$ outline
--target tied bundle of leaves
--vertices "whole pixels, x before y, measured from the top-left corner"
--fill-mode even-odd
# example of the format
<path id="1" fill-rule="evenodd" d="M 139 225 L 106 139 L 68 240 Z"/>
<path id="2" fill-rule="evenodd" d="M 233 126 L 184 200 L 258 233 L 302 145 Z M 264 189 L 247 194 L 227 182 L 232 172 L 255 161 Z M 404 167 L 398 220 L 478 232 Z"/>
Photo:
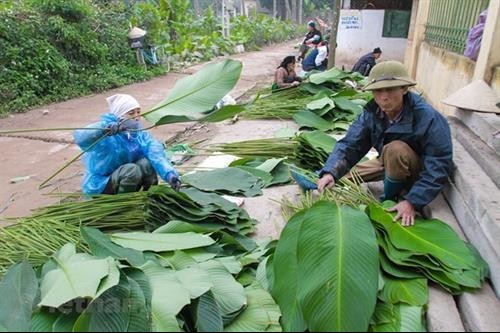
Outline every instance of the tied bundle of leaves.
<path id="1" fill-rule="evenodd" d="M 16 220 L 16 224 L 0 229 L 0 250 L 2 254 L 0 261 L 0 274 L 13 264 L 26 259 L 35 266 L 39 266 L 60 247 L 67 243 L 74 243 L 78 250 L 87 250 L 87 245 L 83 241 L 79 231 L 79 226 L 91 226 L 107 232 L 142 230 L 153 230 L 174 220 L 189 224 L 201 224 L 212 231 L 220 231 L 219 237 L 231 238 L 235 246 L 253 249 L 254 243 L 244 236 L 254 230 L 256 221 L 250 218 L 245 210 L 213 193 L 205 193 L 195 189 L 184 189 L 179 193 L 167 186 L 156 186 L 145 192 L 126 193 L 112 196 L 106 195 L 97 196 L 90 200 L 68 202 L 43 208 L 37 211 L 33 215 Z"/>
<path id="2" fill-rule="evenodd" d="M 43 269 L 36 274 L 29 264 L 25 262 L 13 266 L 0 283 L 0 291 L 3 295 L 0 301 L 0 326 L 3 330 L 20 331 L 71 331 L 90 332 L 165 331 L 174 332 L 187 331 L 210 332 L 233 331 L 281 331 L 279 320 L 281 313 L 271 296 L 256 280 L 255 269 L 261 257 L 268 253 L 268 243 L 263 243 L 254 251 L 227 252 L 224 241 L 217 241 L 206 233 L 185 232 L 177 233 L 121 233 L 108 236 L 94 228 L 82 228 L 82 234 L 92 253 L 77 253 L 73 244 L 64 245 L 44 264 Z"/>
<path id="3" fill-rule="evenodd" d="M 290 162 L 310 170 L 318 170 L 323 166 L 336 143 L 335 139 L 320 131 L 313 131 L 311 132 L 305 132 L 298 135 L 293 138 L 277 138 L 242 141 L 233 143 L 219 144 L 211 146 L 208 150 L 214 152 L 220 152 L 246 158 L 287 158 Z"/>

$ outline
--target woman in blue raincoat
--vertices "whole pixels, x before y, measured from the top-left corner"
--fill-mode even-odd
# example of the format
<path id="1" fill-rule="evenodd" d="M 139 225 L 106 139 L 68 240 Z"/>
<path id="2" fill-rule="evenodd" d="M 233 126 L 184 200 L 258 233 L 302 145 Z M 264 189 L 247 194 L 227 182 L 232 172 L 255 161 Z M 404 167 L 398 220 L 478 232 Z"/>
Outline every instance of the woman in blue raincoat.
<path id="1" fill-rule="evenodd" d="M 82 184 L 83 192 L 87 194 L 114 194 L 138 191 L 142 188 L 146 191 L 150 186 L 158 184 L 158 175 L 175 189 L 179 189 L 181 184 L 178 173 L 172 166 L 167 157 L 162 144 L 154 139 L 148 131 L 141 130 L 139 120 L 141 108 L 136 99 L 129 95 L 123 94 L 117 94 L 107 98 L 110 112 L 102 115 L 100 122 L 88 125 L 89 128 L 101 128 L 94 130 L 78 130 L 74 132 L 74 138 L 76 143 L 82 150 L 86 150 L 101 138 L 105 137 L 84 154 L 83 161 L 86 168 Z"/>

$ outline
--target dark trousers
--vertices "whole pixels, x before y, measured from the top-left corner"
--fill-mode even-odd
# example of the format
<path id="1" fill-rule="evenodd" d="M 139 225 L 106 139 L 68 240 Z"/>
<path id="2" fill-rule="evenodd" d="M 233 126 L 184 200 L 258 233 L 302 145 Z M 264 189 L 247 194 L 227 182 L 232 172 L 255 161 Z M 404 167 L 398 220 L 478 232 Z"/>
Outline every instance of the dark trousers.
<path id="1" fill-rule="evenodd" d="M 138 191 L 142 188 L 147 191 L 152 185 L 158 184 L 158 177 L 149 160 L 145 158 L 142 158 L 135 162 L 125 164 L 119 167 L 113 172 L 103 193 L 104 194 L 114 194 L 132 192 Z"/>

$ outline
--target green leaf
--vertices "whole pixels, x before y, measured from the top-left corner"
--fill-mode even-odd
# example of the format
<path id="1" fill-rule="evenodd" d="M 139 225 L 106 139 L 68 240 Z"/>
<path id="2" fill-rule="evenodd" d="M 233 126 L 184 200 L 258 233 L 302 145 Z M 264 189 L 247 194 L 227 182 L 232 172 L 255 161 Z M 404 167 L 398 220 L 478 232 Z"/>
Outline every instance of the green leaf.
<path id="1" fill-rule="evenodd" d="M 385 283 L 384 287 L 380 293 L 379 298 L 387 303 L 396 304 L 400 302 L 415 306 L 424 306 L 428 301 L 428 295 L 427 280 L 426 278 L 408 279 L 397 279 L 386 276 L 384 277 Z"/>
<path id="2" fill-rule="evenodd" d="M 190 267 L 175 272 L 176 277 L 184 286 L 188 290 L 190 294 L 191 299 L 197 298 L 209 291 L 213 286 L 211 279 L 208 273 L 201 269 L 197 267 Z"/>
<path id="3" fill-rule="evenodd" d="M 310 110 L 316 110 L 323 109 L 326 107 L 329 109 L 336 107 L 334 102 L 331 98 L 327 97 L 322 97 L 322 98 L 314 100 L 307 104 L 306 107 Z"/>
<path id="4" fill-rule="evenodd" d="M 157 252 L 178 250 L 194 248 L 207 246 L 215 243 L 215 240 L 206 235 L 199 234 L 191 232 L 185 233 L 177 233 L 173 234 L 157 233 L 131 232 L 129 233 L 116 233 L 111 235 L 110 237 L 113 242 L 121 246 L 141 251 L 153 251 Z"/>
<path id="5" fill-rule="evenodd" d="M 219 122 L 228 119 L 232 118 L 236 115 L 246 110 L 246 107 L 243 105 L 227 105 L 225 106 L 224 106 L 220 109 L 210 113 L 210 114 L 202 119 L 202 121 L 207 122 Z"/>
<path id="6" fill-rule="evenodd" d="M 279 321 L 281 314 L 280 309 L 273 299 L 270 294 L 257 284 L 253 284 L 245 288 L 246 296 L 248 300 L 248 304 L 244 311 L 239 314 L 232 323 L 227 326 L 224 330 L 226 332 L 281 332 L 282 330 Z"/>
<path id="7" fill-rule="evenodd" d="M 53 324 L 52 329 L 53 332 L 69 332 L 73 331 L 75 323 L 76 323 L 79 317 L 79 314 L 75 312 L 70 312 L 72 313 L 64 314 L 60 314 Z"/>
<path id="8" fill-rule="evenodd" d="M 213 286 L 211 290 L 219 307 L 223 316 L 239 311 L 242 307 L 246 305 L 246 299 L 244 289 L 234 278 L 220 262 L 214 260 L 210 260 L 199 264 L 199 267 L 207 272 L 211 281 Z"/>
<path id="9" fill-rule="evenodd" d="M 52 328 L 54 323 L 58 317 L 60 313 L 53 311 L 51 308 L 50 312 L 47 308 L 42 308 L 37 312 L 33 313 L 31 320 L 31 328 L 27 331 L 34 332 L 52 332 Z"/>
<path id="10" fill-rule="evenodd" d="M 242 68 L 242 63 L 234 60 L 223 60 L 223 61 L 206 65 L 194 75 L 189 76 L 177 81 L 175 85 L 166 99 L 145 114 L 145 118 L 150 122 L 159 125 L 177 122 L 182 122 L 202 119 L 204 117 L 203 113 L 208 111 L 235 86 L 239 78 Z"/>
<path id="11" fill-rule="evenodd" d="M 229 167 L 208 171 L 200 171 L 182 176 L 183 182 L 200 190 L 205 191 L 233 195 L 241 195 L 249 197 L 260 195 L 262 194 L 261 187 L 259 185 L 260 179 L 246 171 L 239 168 L 234 168 Z"/>
<path id="12" fill-rule="evenodd" d="M 215 298 L 210 291 L 201 296 L 198 300 L 197 305 L 195 309 L 195 324 L 198 332 L 223 332 L 223 322 L 219 306 L 216 302 Z"/>
<path id="13" fill-rule="evenodd" d="M 0 283 L 0 326 L 7 331 L 13 331 L 25 332 L 30 330 L 32 311 L 38 291 L 38 282 L 34 271 L 28 262 L 24 261 L 11 267 L 6 273 Z"/>
<path id="14" fill-rule="evenodd" d="M 293 118 L 297 124 L 301 127 L 305 127 L 309 128 L 318 129 L 322 131 L 327 131 L 332 129 L 332 123 L 326 120 L 314 113 L 310 111 L 300 111 L 295 114 Z"/>
<path id="15" fill-rule="evenodd" d="M 346 76 L 346 73 L 334 67 L 331 69 L 323 72 L 311 74 L 309 77 L 309 81 L 314 84 L 318 85 L 327 82 L 333 82 L 335 83 L 340 81 L 340 79 Z"/>
<path id="16" fill-rule="evenodd" d="M 354 103 L 348 99 L 344 97 L 333 97 L 336 107 L 342 110 L 348 111 L 352 112 L 356 114 L 360 113 L 362 111 L 362 107 Z"/>
<path id="17" fill-rule="evenodd" d="M 240 262 L 233 256 L 229 256 L 225 257 L 220 257 L 213 259 L 224 265 L 224 266 L 231 274 L 235 275 L 239 273 L 242 269 L 243 268 Z"/>
<path id="18" fill-rule="evenodd" d="M 239 168 L 253 175 L 254 176 L 259 178 L 261 182 L 259 184 L 261 188 L 267 187 L 272 181 L 273 180 L 273 176 L 268 172 L 261 170 L 257 168 L 246 166 L 237 166 L 237 168 Z"/>
<path id="19" fill-rule="evenodd" d="M 369 322 L 375 308 L 377 296 L 379 267 L 378 260 L 378 247 L 373 227 L 368 218 L 362 211 L 348 207 L 340 207 L 333 203 L 324 201 L 319 201 L 306 211 L 299 235 L 298 248 L 298 297 L 308 326 L 311 331 L 367 331 Z"/>
<path id="20" fill-rule="evenodd" d="M 85 310 L 78 318 L 73 327 L 73 332 L 126 332 L 129 325 L 130 317 L 130 289 L 127 277 L 122 276 L 119 284 L 105 291 L 100 297 L 93 300 Z"/>
<path id="21" fill-rule="evenodd" d="M 132 266 L 139 266 L 145 263 L 144 255 L 139 251 L 118 246 L 112 242 L 109 237 L 96 228 L 82 227 L 81 232 L 82 237 L 89 246 L 94 255 L 101 258 L 112 257 L 121 260 L 127 260 Z"/>
<path id="22" fill-rule="evenodd" d="M 150 261 L 141 267 L 148 278 L 151 286 L 152 294 L 152 321 L 154 331 L 177 332 L 181 331 L 176 317 L 183 307 L 190 303 L 190 295 L 188 291 L 177 278 L 174 271 L 162 267 Z"/>
<path id="23" fill-rule="evenodd" d="M 426 330 L 423 321 L 423 307 L 416 307 L 403 304 L 393 305 L 392 313 L 386 311 L 382 318 L 386 322 L 375 325 L 370 326 L 370 332 L 425 332 Z"/>
<path id="24" fill-rule="evenodd" d="M 386 212 L 384 208 L 373 204 L 369 206 L 370 218 L 383 227 L 391 242 L 398 250 L 405 250 L 411 253 L 427 254 L 431 256 L 447 267 L 454 269 L 472 269 L 476 267 L 476 257 L 454 231 L 450 226 L 438 220 L 426 220 L 416 219 L 416 224 L 411 227 L 404 227 L 397 223 L 393 223 L 393 217 L 391 213 Z"/>
<path id="25" fill-rule="evenodd" d="M 272 287 L 272 294 L 277 303 L 279 304 L 282 312 L 282 321 L 283 327 L 286 332 L 303 332 L 308 328 L 303 316 L 302 310 L 299 303 L 298 294 L 298 261 L 297 257 L 298 251 L 298 241 L 305 214 L 305 210 L 296 214 L 290 219 L 281 233 L 275 252 L 274 257 L 272 270 L 274 271 L 274 283 Z"/>
<path id="26" fill-rule="evenodd" d="M 104 288 L 99 289 L 102 279 L 108 276 L 111 270 L 109 259 L 95 259 L 92 257 L 76 254 L 75 248 L 73 244 L 67 244 L 53 257 L 58 264 L 58 268 L 48 272 L 42 280 L 41 285 L 41 301 L 39 306 L 47 306 L 56 308 L 65 303 L 76 298 L 94 298 L 100 292 L 104 291 Z M 107 287 L 112 286 L 107 283 Z"/>

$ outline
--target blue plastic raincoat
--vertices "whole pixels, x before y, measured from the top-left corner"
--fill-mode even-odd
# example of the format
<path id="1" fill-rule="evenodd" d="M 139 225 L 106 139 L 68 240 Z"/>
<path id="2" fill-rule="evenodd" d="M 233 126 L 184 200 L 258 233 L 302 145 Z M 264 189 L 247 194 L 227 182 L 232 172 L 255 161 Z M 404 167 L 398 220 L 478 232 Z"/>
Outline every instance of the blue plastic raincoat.
<path id="1" fill-rule="evenodd" d="M 98 143 L 88 152 L 84 154 L 83 161 L 86 168 L 82 183 L 82 189 L 85 194 L 99 194 L 103 192 L 109 180 L 112 173 L 120 166 L 127 163 L 132 163 L 144 157 L 149 160 L 157 173 L 163 180 L 168 181 L 169 176 L 173 174 L 178 177 L 177 171 L 173 168 L 167 157 L 162 144 L 153 138 L 151 134 L 147 131 L 124 131 L 112 136 L 107 137 Z M 87 149 L 97 140 L 105 134 L 105 130 L 76 130 L 74 134 L 75 143 L 83 150 Z M 119 119 L 111 113 L 106 113 L 101 117 L 101 121 L 87 126 L 91 128 L 105 128 L 114 123 L 118 123 Z"/>

